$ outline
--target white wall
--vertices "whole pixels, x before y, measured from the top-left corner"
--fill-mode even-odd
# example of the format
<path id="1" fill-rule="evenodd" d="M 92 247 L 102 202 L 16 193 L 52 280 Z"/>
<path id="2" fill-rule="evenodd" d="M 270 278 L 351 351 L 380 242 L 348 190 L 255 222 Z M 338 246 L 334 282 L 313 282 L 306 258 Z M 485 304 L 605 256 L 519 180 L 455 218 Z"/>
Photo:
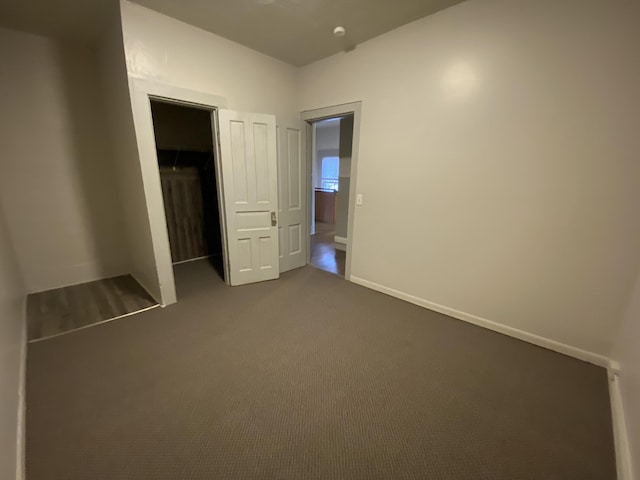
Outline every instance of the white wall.
<path id="1" fill-rule="evenodd" d="M 1 199 L 6 207 L 7 220 L 28 292 L 35 292 L 121 274 L 127 270 L 120 240 L 120 211 L 114 198 L 114 181 L 104 133 L 105 125 L 99 92 L 96 87 L 98 79 L 94 52 L 80 45 L 63 45 L 47 38 L 0 28 L 0 55 L 3 63 L 0 75 L 0 142 L 2 146 L 0 183 Z"/>
<path id="2" fill-rule="evenodd" d="M 21 478 L 23 450 L 16 447 L 23 442 L 23 438 L 18 438 L 18 424 L 23 422 L 21 415 L 21 390 L 23 386 L 21 379 L 24 372 L 24 350 L 26 346 L 25 301 L 26 293 L 21 275 L 19 272 L 14 250 L 9 236 L 2 205 L 0 205 L 0 478 L 6 479 Z"/>
<path id="3" fill-rule="evenodd" d="M 314 124 L 317 129 L 316 150 L 321 151 L 332 152 L 331 155 L 337 155 L 339 150 L 340 136 L 340 119 L 326 123 L 318 122 Z"/>
<path id="4" fill-rule="evenodd" d="M 122 207 L 124 226 L 125 251 L 128 256 L 129 271 L 147 290 L 157 301 L 161 298 L 149 218 L 137 148 L 126 67 L 120 11 L 114 7 L 108 27 L 100 43 L 99 52 L 102 84 L 101 88 L 105 101 L 105 113 L 108 123 L 108 133 L 111 143 L 112 167 L 116 175 L 117 195 Z"/>
<path id="5" fill-rule="evenodd" d="M 636 53 L 640 40 L 638 1 L 470 0 L 359 45 L 354 52 L 339 54 L 301 69 L 299 109 L 306 110 L 363 100 L 357 190 L 364 195 L 364 205 L 355 209 L 352 275 L 410 295 L 597 354 L 608 355 L 640 262 L 640 218 L 636 213 L 640 200 L 640 136 L 637 131 L 640 120 L 640 56 Z"/>
<path id="6" fill-rule="evenodd" d="M 124 1 L 122 5 L 123 25 L 128 71 L 130 75 L 177 87 L 193 90 L 226 98 L 228 108 L 235 110 L 274 114 L 280 118 L 299 119 L 295 101 L 296 85 L 296 69 L 292 66 L 205 31 L 132 3 Z"/>
<path id="7" fill-rule="evenodd" d="M 632 293 L 620 331 L 612 353 L 612 358 L 620 364 L 620 384 L 632 461 L 634 461 L 633 470 L 636 474 L 640 473 L 640 275 L 639 275 Z"/>

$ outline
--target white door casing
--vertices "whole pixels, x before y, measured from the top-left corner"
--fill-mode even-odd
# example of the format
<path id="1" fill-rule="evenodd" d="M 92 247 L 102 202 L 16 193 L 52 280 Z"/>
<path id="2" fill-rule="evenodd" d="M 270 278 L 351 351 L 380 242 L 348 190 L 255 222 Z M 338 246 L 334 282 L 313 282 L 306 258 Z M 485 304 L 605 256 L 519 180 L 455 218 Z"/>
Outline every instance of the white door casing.
<path id="1" fill-rule="evenodd" d="M 307 168 L 305 143 L 306 135 L 306 124 L 301 121 L 286 122 L 282 121 L 277 124 L 279 207 L 279 245 L 280 273 L 305 266 L 307 262 L 307 247 L 306 236 Z"/>
<path id="2" fill-rule="evenodd" d="M 233 286 L 279 278 L 279 255 L 277 217 L 278 211 L 278 185 L 276 132 L 275 117 L 271 115 L 238 112 L 220 109 L 218 113 L 220 148 L 227 234 L 229 282 Z"/>

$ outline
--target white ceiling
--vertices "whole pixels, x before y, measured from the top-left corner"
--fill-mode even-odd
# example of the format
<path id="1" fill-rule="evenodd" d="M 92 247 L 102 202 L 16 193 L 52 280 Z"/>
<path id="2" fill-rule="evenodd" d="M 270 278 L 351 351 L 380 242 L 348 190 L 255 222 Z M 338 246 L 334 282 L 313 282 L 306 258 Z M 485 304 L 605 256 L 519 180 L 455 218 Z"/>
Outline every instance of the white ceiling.
<path id="1" fill-rule="evenodd" d="M 297 66 L 305 65 L 351 47 L 400 26 L 458 3 L 463 0 L 135 0 L 140 4 Z M 0 26 L 22 30 L 67 40 L 92 41 L 102 32 L 102 24 L 117 0 L 0 0 Z M 337 38 L 332 35 L 333 27 L 343 25 L 347 31 L 346 37 Z"/>
<path id="2" fill-rule="evenodd" d="M 463 0 L 180 0 L 134 0 L 140 4 L 193 25 L 209 31 L 296 66 L 305 65 L 351 47 L 400 26 L 458 3 Z M 347 33 L 344 38 L 333 37 L 333 28 L 339 25 L 345 26 Z"/>

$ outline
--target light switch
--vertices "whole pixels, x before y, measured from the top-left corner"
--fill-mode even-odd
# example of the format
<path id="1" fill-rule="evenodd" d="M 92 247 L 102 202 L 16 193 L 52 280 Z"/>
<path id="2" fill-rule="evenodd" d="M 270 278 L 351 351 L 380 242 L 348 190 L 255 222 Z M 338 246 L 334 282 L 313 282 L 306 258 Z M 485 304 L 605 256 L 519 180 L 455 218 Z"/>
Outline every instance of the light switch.
<path id="1" fill-rule="evenodd" d="M 360 206 L 363 205 L 363 195 L 361 194 L 357 194 L 356 199 L 356 205 Z"/>

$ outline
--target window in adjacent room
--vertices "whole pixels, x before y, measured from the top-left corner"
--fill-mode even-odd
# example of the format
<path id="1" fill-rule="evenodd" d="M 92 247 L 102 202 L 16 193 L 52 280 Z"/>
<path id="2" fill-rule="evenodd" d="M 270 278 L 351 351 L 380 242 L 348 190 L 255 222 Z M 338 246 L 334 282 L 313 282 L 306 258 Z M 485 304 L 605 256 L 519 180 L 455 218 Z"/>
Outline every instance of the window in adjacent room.
<path id="1" fill-rule="evenodd" d="M 321 189 L 338 191 L 339 179 L 339 157 L 335 156 L 322 157 L 321 166 Z"/>

